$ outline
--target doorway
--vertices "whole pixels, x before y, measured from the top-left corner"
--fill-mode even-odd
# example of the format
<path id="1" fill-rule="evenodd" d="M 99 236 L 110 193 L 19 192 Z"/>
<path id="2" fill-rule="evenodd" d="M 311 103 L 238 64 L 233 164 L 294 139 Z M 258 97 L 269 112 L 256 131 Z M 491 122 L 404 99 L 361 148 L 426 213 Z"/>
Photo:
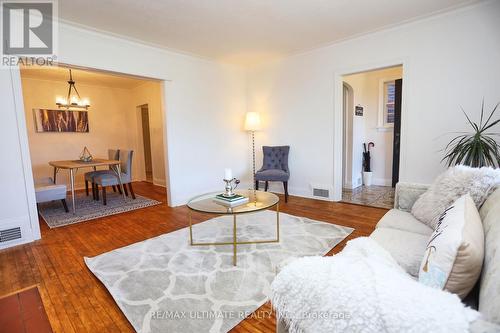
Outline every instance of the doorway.
<path id="1" fill-rule="evenodd" d="M 355 73 L 342 76 L 342 102 L 343 122 L 342 201 L 357 204 L 386 208 L 392 208 L 394 203 L 394 188 L 399 179 L 399 161 L 400 157 L 402 85 L 403 67 L 401 65 L 392 67 Z"/>
<path id="2" fill-rule="evenodd" d="M 70 192 L 68 204 L 74 214 L 78 213 L 80 221 L 90 219 L 97 214 L 107 215 L 109 208 L 108 203 L 116 199 L 119 206 L 126 206 L 127 202 L 121 200 L 120 196 L 130 193 L 132 199 L 136 199 L 132 184 L 146 179 L 144 168 L 147 172 L 148 180 L 160 183 L 165 187 L 167 177 L 166 172 L 164 141 L 163 83 L 158 80 L 99 70 L 62 65 L 59 66 L 40 66 L 20 67 L 18 79 L 22 94 L 23 117 L 30 157 L 32 177 L 37 186 L 65 185 Z M 116 154 L 117 149 L 127 151 L 121 164 L 127 163 L 126 171 L 121 172 L 127 176 L 126 188 L 119 187 L 106 193 L 106 188 L 100 185 L 100 193 L 94 190 L 90 196 L 89 184 L 94 183 L 87 177 L 93 169 L 105 170 L 105 165 L 89 165 L 92 159 L 114 160 L 119 158 Z M 55 220 L 54 215 L 48 215 L 52 209 L 67 211 L 66 203 L 48 200 L 38 202 L 41 219 L 37 220 L 38 225 L 45 222 L 50 226 L 56 223 L 67 223 L 68 219 Z M 78 85 L 79 93 L 68 91 L 68 84 Z M 85 171 L 76 173 L 76 167 L 59 167 L 76 164 Z M 140 113 L 136 112 L 136 105 L 143 106 Z M 145 146 L 146 164 L 142 159 Z M 91 160 L 79 161 L 85 157 Z"/>
<path id="3" fill-rule="evenodd" d="M 151 136 L 149 122 L 150 122 L 148 105 L 146 104 L 138 107 L 141 115 L 142 135 L 144 158 L 145 181 L 152 183 L 154 178 L 153 175 L 152 154 L 151 149 Z"/>

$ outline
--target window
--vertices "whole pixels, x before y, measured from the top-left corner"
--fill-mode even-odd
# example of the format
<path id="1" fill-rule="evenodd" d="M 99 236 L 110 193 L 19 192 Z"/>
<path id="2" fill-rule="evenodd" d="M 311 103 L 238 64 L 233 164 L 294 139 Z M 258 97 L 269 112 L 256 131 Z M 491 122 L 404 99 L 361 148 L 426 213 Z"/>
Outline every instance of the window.
<path id="1" fill-rule="evenodd" d="M 395 79 L 384 79 L 380 80 L 379 91 L 380 94 L 379 99 L 379 107 L 378 128 L 381 130 L 389 130 L 394 127 L 395 115 Z"/>
<path id="2" fill-rule="evenodd" d="M 387 81 L 389 82 L 384 82 L 384 126 L 386 126 L 390 124 L 394 125 L 395 111 L 395 81 Z"/>

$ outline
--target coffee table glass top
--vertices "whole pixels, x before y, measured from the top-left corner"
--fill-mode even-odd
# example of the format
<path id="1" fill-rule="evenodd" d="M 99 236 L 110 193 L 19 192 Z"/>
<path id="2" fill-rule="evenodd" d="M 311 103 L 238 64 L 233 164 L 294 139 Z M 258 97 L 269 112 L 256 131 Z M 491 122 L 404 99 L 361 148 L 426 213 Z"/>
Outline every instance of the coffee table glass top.
<path id="1" fill-rule="evenodd" d="M 267 209 L 279 203 L 279 197 L 273 193 L 261 191 L 247 190 L 237 190 L 235 193 L 249 198 L 249 202 L 232 208 L 227 207 L 214 201 L 215 196 L 223 192 L 214 192 L 198 196 L 190 200 L 187 205 L 190 209 L 201 212 L 219 214 L 237 214 L 248 213 Z"/>

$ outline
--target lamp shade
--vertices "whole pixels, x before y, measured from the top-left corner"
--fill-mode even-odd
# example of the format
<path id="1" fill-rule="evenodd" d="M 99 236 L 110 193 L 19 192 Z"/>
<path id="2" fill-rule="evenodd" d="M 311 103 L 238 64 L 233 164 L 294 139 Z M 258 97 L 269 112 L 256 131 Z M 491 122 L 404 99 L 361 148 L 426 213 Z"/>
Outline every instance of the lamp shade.
<path id="1" fill-rule="evenodd" d="M 260 115 L 258 112 L 247 112 L 246 114 L 244 128 L 247 131 L 256 131 L 260 130 L 261 126 Z"/>

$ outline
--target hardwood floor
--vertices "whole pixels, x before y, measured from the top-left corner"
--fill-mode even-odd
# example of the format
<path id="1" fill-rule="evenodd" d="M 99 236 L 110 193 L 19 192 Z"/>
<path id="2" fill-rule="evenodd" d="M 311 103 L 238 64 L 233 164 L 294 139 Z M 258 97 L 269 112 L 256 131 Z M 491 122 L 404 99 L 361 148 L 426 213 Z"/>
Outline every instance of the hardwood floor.
<path id="1" fill-rule="evenodd" d="M 54 332 L 132 332 L 133 328 L 121 312 L 108 292 L 86 267 L 83 261 L 84 256 L 92 256 L 188 226 L 187 214 L 188 210 L 185 206 L 173 208 L 167 207 L 165 189 L 145 182 L 133 183 L 136 194 L 142 195 L 164 202 L 160 205 L 50 230 L 45 223 L 41 220 L 42 239 L 31 244 L 23 245 L 0 251 L 0 296 L 37 284 L 48 316 Z M 370 235 L 377 221 L 386 213 L 385 209 L 307 199 L 290 196 L 287 204 L 281 196 L 280 211 L 287 213 L 356 228 L 351 235 L 332 250 L 329 255 L 339 252 L 348 240 L 356 237 Z M 271 308 L 269 301 L 256 311 L 253 315 L 242 322 L 231 332 L 275 332 L 275 314 L 269 315 Z M 200 222 L 213 217 L 209 215 L 193 214 L 194 222 Z"/>

